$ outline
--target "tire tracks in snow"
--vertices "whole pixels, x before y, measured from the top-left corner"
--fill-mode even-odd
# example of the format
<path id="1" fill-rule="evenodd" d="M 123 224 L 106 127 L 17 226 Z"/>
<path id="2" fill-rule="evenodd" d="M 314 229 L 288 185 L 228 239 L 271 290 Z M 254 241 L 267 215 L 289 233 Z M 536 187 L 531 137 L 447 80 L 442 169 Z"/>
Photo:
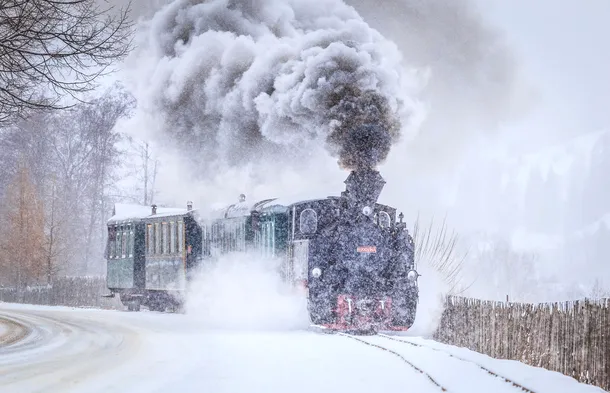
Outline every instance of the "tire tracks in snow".
<path id="1" fill-rule="evenodd" d="M 479 363 L 472 360 L 463 358 L 447 351 L 429 346 L 394 337 L 389 335 L 383 334 L 378 334 L 377 337 L 381 337 L 395 342 L 401 343 L 405 345 L 409 345 L 416 348 L 421 348 L 438 352 L 443 354 L 449 357 L 456 359 L 460 361 L 469 363 L 473 364 L 490 375 L 500 379 L 507 383 L 512 385 L 516 389 L 523 391 L 527 393 L 536 393 L 536 392 L 528 388 L 505 376 L 493 371 Z"/>
<path id="2" fill-rule="evenodd" d="M 0 315 L 0 348 L 4 347 L 8 347 L 14 345 L 28 336 L 31 332 L 31 328 L 18 319 Z"/>
<path id="3" fill-rule="evenodd" d="M 30 334 L 25 338 L 11 346 L 0 346 L 0 384 L 5 392 L 26 392 L 70 391 L 86 381 L 103 378 L 106 371 L 120 367 L 126 360 L 122 355 L 132 353 L 137 341 L 129 331 L 112 329 L 97 321 L 89 321 L 85 319 L 74 319 L 67 315 L 32 312 L 10 312 L 2 317 L 17 320 L 24 326 L 28 327 Z"/>

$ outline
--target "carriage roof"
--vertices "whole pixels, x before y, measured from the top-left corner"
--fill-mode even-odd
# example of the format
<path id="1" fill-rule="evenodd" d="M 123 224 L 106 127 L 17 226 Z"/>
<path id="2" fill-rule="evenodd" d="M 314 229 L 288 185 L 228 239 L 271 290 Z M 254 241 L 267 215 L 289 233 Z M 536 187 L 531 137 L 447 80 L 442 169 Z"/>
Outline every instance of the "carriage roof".
<path id="1" fill-rule="evenodd" d="M 248 201 L 240 202 L 219 208 L 213 209 L 209 217 L 212 219 L 233 218 L 249 216 L 252 212 L 267 213 L 284 213 L 292 209 L 294 206 L 302 204 L 329 200 L 338 199 L 338 196 L 333 196 L 317 197 L 310 195 L 293 195 L 295 196 L 282 197 L 257 201 Z M 377 205 L 392 209 L 389 205 L 377 202 Z"/>
<path id="2" fill-rule="evenodd" d="M 219 208 L 213 209 L 210 215 L 212 219 L 225 218 L 234 218 L 248 216 L 253 212 L 258 212 L 263 213 L 267 212 L 272 213 L 282 213 L 291 209 L 293 205 L 324 200 L 337 197 L 318 197 L 310 195 L 295 195 L 291 196 L 274 198 L 256 201 L 246 201 L 240 202 Z"/>
<path id="3" fill-rule="evenodd" d="M 125 221 L 133 221 L 152 218 L 181 215 L 185 215 L 189 213 L 189 210 L 184 208 L 176 208 L 158 207 L 156 214 L 152 214 L 152 210 L 150 206 L 147 206 L 131 204 L 117 203 L 114 208 L 114 214 L 107 222 L 110 224 Z"/>

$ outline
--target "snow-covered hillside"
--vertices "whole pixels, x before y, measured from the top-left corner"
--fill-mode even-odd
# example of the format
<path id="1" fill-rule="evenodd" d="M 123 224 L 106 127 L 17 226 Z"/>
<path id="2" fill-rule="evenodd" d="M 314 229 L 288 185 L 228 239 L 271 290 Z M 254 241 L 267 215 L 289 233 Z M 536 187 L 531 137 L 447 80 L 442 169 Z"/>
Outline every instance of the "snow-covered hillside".
<path id="1" fill-rule="evenodd" d="M 610 169 L 610 131 L 602 131 L 585 134 L 571 139 L 562 144 L 547 147 L 537 151 L 515 156 L 504 153 L 490 158 L 482 166 L 480 161 L 464 169 L 478 175 L 464 181 L 455 196 L 454 206 L 471 206 L 467 213 L 484 219 L 477 224 L 492 223 L 476 229 L 476 222 L 472 229 L 484 234 L 483 243 L 494 243 L 496 248 L 502 248 L 513 254 L 503 262 L 501 254 L 490 251 L 489 247 L 475 248 L 471 254 L 471 270 L 480 269 L 479 277 L 486 274 L 498 277 L 496 298 L 502 298 L 510 292 L 515 299 L 541 301 L 600 295 L 610 292 L 610 271 L 605 258 L 610 252 L 610 186 L 606 180 Z M 508 288 L 506 281 L 501 281 L 504 262 L 514 282 L 519 282 L 519 288 Z M 485 297 L 491 296 L 480 283 L 473 286 L 471 293 Z M 495 259 L 498 269 L 486 269 L 485 264 L 493 264 Z"/>

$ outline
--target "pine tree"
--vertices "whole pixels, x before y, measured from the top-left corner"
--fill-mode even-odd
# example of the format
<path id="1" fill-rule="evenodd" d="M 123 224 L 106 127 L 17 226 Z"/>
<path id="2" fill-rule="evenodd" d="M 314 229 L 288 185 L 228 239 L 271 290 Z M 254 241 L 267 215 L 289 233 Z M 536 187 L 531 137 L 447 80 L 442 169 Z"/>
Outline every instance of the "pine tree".
<path id="1" fill-rule="evenodd" d="M 12 286 L 21 287 L 41 283 L 46 277 L 46 264 L 44 256 L 45 235 L 44 226 L 44 210 L 37 191 L 32 181 L 29 170 L 25 165 L 20 164 L 17 174 L 7 189 L 2 206 L 2 211 L 4 218 L 3 232 L 0 242 L 0 263 L 5 282 Z"/>

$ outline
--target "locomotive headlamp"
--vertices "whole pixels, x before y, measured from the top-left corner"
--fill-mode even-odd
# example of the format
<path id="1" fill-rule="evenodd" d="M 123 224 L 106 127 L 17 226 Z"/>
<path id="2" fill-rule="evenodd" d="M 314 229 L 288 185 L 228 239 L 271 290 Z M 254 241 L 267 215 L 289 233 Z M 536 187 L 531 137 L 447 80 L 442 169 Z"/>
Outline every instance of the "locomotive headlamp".
<path id="1" fill-rule="evenodd" d="M 372 211 L 371 207 L 367 206 L 365 206 L 362 211 L 364 215 L 369 216 L 372 212 Z"/>
<path id="2" fill-rule="evenodd" d="M 412 270 L 408 272 L 407 277 L 410 281 L 415 281 L 419 276 L 418 272 L 414 270 Z"/>
<path id="3" fill-rule="evenodd" d="M 321 275 L 321 269 L 316 267 L 317 268 L 312 269 L 311 273 L 314 278 L 319 278 Z"/>

